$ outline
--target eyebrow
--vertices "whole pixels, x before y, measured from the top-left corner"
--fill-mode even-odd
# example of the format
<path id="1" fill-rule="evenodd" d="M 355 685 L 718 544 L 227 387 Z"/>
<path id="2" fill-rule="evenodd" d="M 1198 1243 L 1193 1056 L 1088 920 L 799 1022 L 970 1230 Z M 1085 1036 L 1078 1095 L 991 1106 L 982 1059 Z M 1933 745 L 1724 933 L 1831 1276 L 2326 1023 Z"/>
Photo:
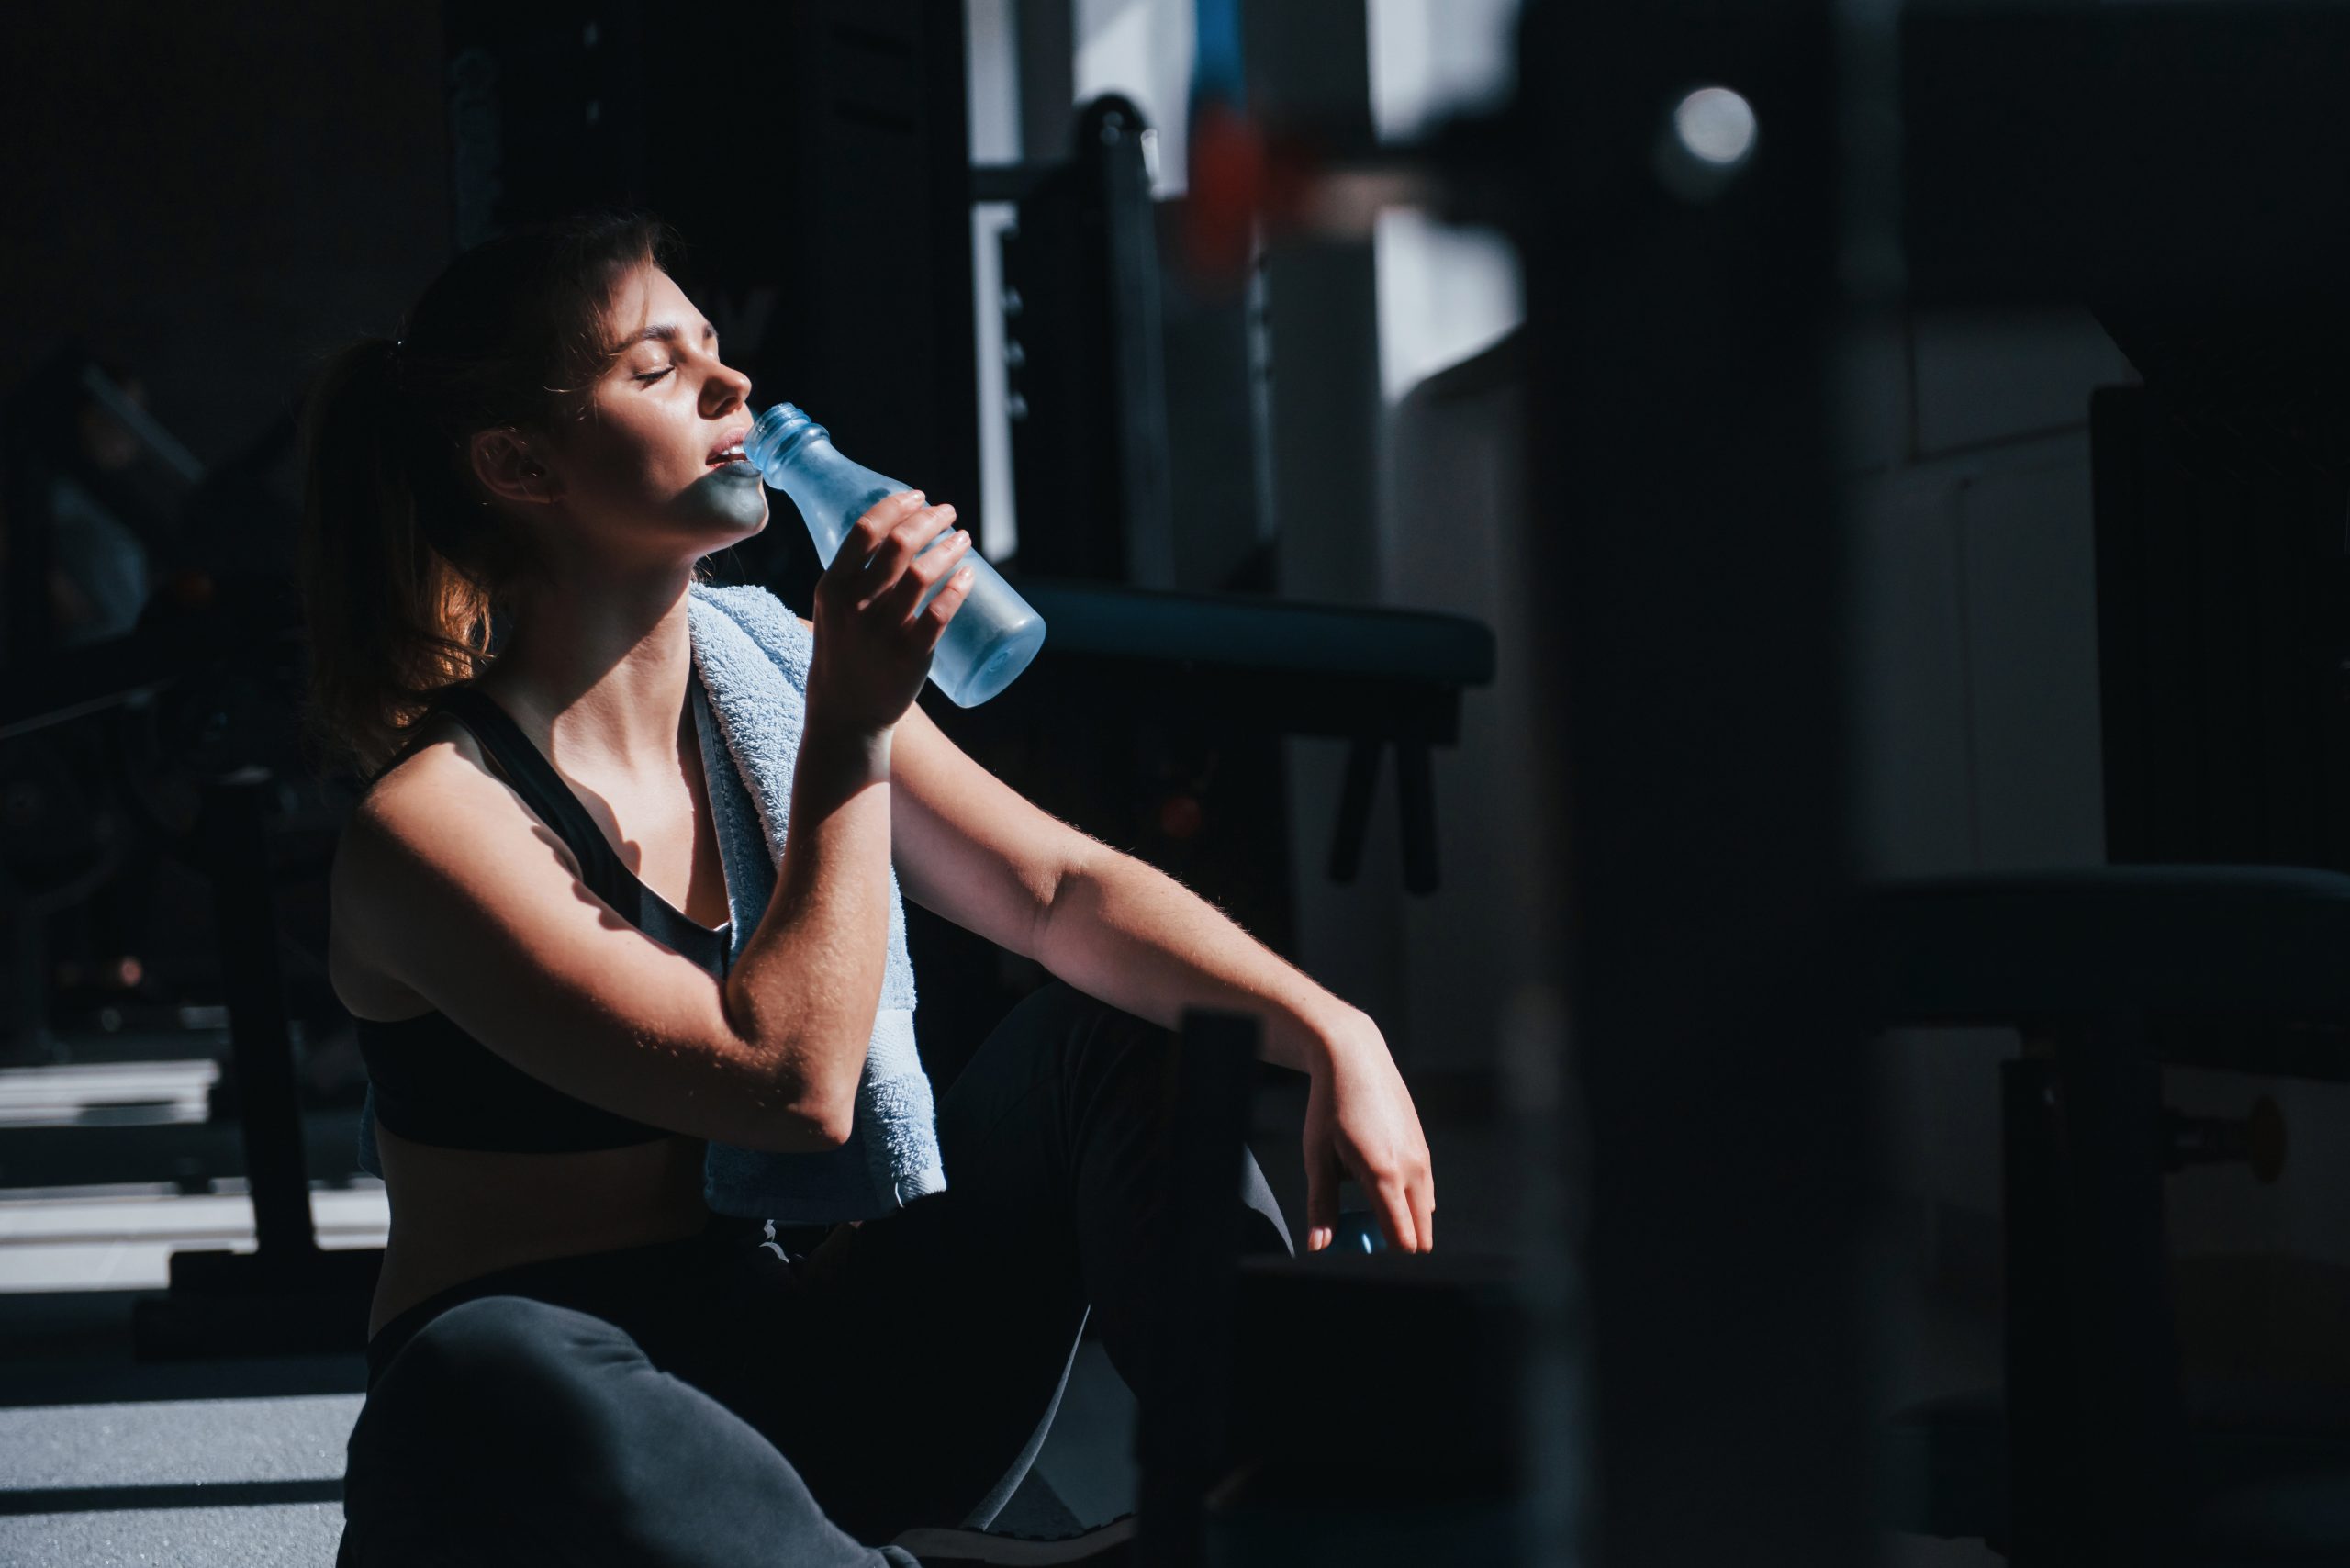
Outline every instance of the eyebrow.
<path id="1" fill-rule="evenodd" d="M 643 341 L 656 340 L 674 343 L 680 335 L 679 329 L 673 324 L 664 323 L 648 327 L 621 342 L 622 349 Z M 701 333 L 705 339 L 714 341 L 718 335 L 713 326 L 704 321 Z"/>

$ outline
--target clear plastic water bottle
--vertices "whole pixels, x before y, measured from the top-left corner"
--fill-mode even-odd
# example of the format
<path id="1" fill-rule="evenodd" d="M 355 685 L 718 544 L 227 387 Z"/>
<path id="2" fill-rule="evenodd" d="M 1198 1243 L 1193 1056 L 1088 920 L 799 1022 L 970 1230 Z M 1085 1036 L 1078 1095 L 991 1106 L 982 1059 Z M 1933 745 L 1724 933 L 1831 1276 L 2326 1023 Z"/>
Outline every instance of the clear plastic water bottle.
<path id="1" fill-rule="evenodd" d="M 759 415 L 744 444 L 744 454 L 770 487 L 787 493 L 800 511 L 827 569 L 851 528 L 878 499 L 912 487 L 853 462 L 834 449 L 827 431 L 789 402 L 776 404 Z M 1024 670 L 1046 638 L 1046 623 L 974 547 L 965 556 L 975 576 L 966 598 L 934 650 L 929 678 L 958 707 L 975 707 L 1000 692 Z M 949 579 L 942 578 L 926 591 L 919 607 L 926 607 Z M 923 549 L 934 548 L 952 530 L 944 530 Z"/>

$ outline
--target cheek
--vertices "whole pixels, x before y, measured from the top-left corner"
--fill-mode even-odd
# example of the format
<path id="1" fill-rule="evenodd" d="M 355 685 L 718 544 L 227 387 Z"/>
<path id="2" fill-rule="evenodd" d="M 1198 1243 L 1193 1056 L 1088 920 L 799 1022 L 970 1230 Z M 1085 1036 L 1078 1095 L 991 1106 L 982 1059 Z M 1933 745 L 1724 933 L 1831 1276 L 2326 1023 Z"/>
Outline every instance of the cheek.
<path id="1" fill-rule="evenodd" d="M 676 493 L 681 483 L 689 483 L 699 476 L 700 465 L 690 461 L 678 431 L 643 410 L 624 408 L 606 410 L 584 435 L 577 467 L 587 485 L 601 495 L 635 501 L 662 499 Z"/>

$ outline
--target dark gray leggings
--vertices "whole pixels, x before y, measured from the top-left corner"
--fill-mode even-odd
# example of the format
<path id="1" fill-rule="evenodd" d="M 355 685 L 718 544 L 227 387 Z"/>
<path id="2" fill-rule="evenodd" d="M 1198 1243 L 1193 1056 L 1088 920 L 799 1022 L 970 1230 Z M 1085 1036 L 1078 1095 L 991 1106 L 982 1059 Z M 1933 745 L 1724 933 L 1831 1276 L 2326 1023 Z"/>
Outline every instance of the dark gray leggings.
<path id="1" fill-rule="evenodd" d="M 812 1251 L 781 1256 L 757 1222 L 715 1220 L 702 1237 L 510 1269 L 451 1289 L 394 1318 L 369 1345 L 370 1390 L 349 1445 L 341 1567 L 539 1562 L 700 1566 L 781 1561 L 818 1568 L 915 1563 L 890 1538 L 908 1527 L 989 1520 L 1033 1460 L 1087 1318 L 1128 1384 L 1136 1384 L 1151 1257 L 1159 1234 L 1156 1190 L 1169 1111 L 1161 1076 L 1171 1033 L 1054 981 L 1024 1000 L 998 1025 L 939 1102 L 939 1137 L 949 1188 L 858 1227 L 835 1226 Z M 1293 1251 L 1283 1219 L 1252 1156 L 1244 1171 L 1251 1249 Z"/>

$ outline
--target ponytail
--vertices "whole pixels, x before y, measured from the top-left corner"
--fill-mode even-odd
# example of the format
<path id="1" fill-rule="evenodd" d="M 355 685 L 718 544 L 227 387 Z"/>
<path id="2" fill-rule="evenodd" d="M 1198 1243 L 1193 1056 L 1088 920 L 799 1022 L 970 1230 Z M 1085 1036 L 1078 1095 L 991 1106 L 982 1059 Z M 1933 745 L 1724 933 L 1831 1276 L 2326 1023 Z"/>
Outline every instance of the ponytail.
<path id="1" fill-rule="evenodd" d="M 313 387 L 304 412 L 305 488 L 300 582 L 310 649 L 310 702 L 305 717 L 306 736 L 324 760 L 372 776 L 396 753 L 408 730 L 441 689 L 476 678 L 489 655 L 490 594 L 429 540 L 419 518 L 418 431 L 399 386 L 394 341 L 378 337 L 347 347 L 328 364 Z"/>

